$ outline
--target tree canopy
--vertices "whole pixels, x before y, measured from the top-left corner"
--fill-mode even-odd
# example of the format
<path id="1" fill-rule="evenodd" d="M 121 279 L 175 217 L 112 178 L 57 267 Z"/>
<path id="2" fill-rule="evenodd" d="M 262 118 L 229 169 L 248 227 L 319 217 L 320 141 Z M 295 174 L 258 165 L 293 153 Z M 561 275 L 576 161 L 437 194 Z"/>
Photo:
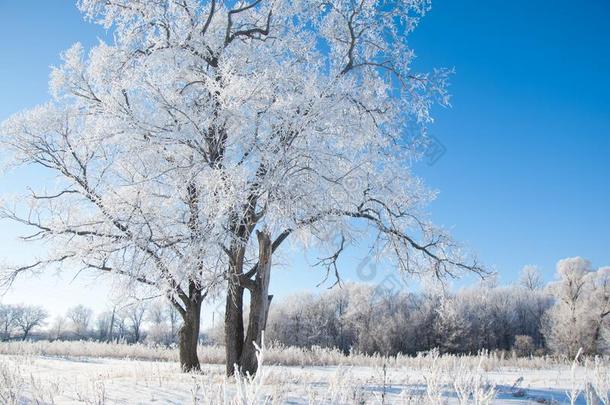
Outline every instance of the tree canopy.
<path id="1" fill-rule="evenodd" d="M 371 252 L 410 274 L 432 273 L 438 277 L 454 275 L 457 270 L 483 271 L 474 258 L 469 261 L 445 231 L 429 222 L 424 207 L 434 196 L 410 170 L 420 152 L 433 103 L 448 104 L 447 69 L 420 74 L 411 70 L 414 54 L 405 39 L 429 7 L 429 1 L 346 0 L 273 2 L 269 1 L 235 2 L 184 0 L 80 0 L 79 7 L 86 17 L 113 31 L 112 43 L 101 42 L 87 52 L 77 43 L 63 54 L 63 64 L 52 70 L 50 84 L 53 101 L 10 118 L 2 127 L 2 142 L 12 150 L 15 164 L 37 164 L 57 174 L 56 189 L 31 192 L 28 207 L 4 204 L 1 215 L 33 228 L 26 240 L 45 239 L 54 243 L 49 256 L 8 270 L 4 279 L 9 284 L 17 275 L 58 261 L 123 276 L 130 282 L 151 286 L 165 293 L 183 316 L 227 278 L 229 288 L 255 288 L 259 255 L 254 230 L 269 234 L 272 255 L 286 239 L 323 252 L 320 263 L 339 278 L 337 262 L 346 247 L 360 240 L 372 240 Z"/>

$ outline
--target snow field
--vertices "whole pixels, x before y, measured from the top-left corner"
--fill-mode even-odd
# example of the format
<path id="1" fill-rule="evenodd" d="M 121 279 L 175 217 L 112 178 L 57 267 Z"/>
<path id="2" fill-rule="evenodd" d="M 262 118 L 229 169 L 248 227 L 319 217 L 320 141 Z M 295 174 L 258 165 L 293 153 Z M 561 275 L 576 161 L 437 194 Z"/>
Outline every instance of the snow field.
<path id="1" fill-rule="evenodd" d="M 607 361 L 584 359 L 582 363 L 574 366 L 549 362 L 545 368 L 528 368 L 505 365 L 488 370 L 490 355 L 462 357 L 440 355 L 436 352 L 413 359 L 410 365 L 368 365 L 300 366 L 272 365 L 264 350 L 261 372 L 253 377 L 239 375 L 235 378 L 225 378 L 222 364 L 203 364 L 201 373 L 182 374 L 176 361 L 139 360 L 97 357 L 85 357 L 33 354 L 36 343 L 13 344 L 12 348 L 31 346 L 30 354 L 6 354 L 7 348 L 3 342 L 0 357 L 0 403 L 7 404 L 146 404 L 152 403 L 173 404 L 241 404 L 432 404 L 608 404 L 607 396 L 610 385 L 610 372 Z M 128 345 L 110 344 L 121 351 Z M 88 342 L 74 342 L 76 346 L 87 347 Z M 57 344 L 47 342 L 47 347 L 59 348 Z"/>

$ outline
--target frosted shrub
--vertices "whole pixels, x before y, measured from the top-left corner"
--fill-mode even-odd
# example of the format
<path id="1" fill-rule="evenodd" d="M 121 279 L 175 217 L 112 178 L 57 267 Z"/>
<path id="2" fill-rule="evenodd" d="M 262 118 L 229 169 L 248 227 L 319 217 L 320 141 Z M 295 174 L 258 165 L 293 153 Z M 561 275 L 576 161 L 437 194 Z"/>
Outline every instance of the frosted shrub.
<path id="1" fill-rule="evenodd" d="M 107 394 L 105 382 L 100 380 L 101 381 L 92 381 L 88 386 L 79 388 L 76 391 L 76 395 L 79 401 L 84 402 L 89 405 L 105 405 L 107 402 Z"/>
<path id="2" fill-rule="evenodd" d="M 190 390 L 193 405 L 210 405 L 223 404 L 227 405 L 231 403 L 232 395 L 228 389 L 226 377 L 219 383 L 216 381 L 211 380 L 209 376 L 207 380 L 203 375 L 193 375 L 193 384 Z"/>
<path id="3" fill-rule="evenodd" d="M 608 367 L 604 365 L 602 360 L 598 357 L 595 357 L 594 362 L 593 377 L 592 382 L 592 386 L 595 392 L 597 399 L 604 405 L 609 405 L 610 401 L 608 393 L 610 389 L 610 374 L 608 370 Z"/>
<path id="4" fill-rule="evenodd" d="M 476 405 L 486 405 L 491 404 L 496 394 L 496 389 L 494 385 L 489 383 L 484 377 L 483 374 L 477 373 L 473 379 L 473 399 L 474 399 L 473 403 Z"/>
<path id="5" fill-rule="evenodd" d="M 254 341 L 253 343 L 256 348 L 256 355 L 258 364 L 257 373 L 253 376 L 248 373 L 242 374 L 236 364 L 235 367 L 235 377 L 237 388 L 237 394 L 232 402 L 236 405 L 256 405 L 262 403 L 267 403 L 268 401 L 262 401 L 263 397 L 262 389 L 266 372 L 263 367 L 264 353 L 264 334 L 262 338 L 261 348 Z"/>
<path id="6" fill-rule="evenodd" d="M 471 404 L 478 405 L 483 405 L 490 404 L 495 397 L 496 391 L 495 386 L 487 381 L 484 375 L 480 372 L 463 371 L 463 374 L 457 374 L 454 381 L 453 387 L 458 398 L 460 405 L 467 405 Z"/>
<path id="7" fill-rule="evenodd" d="M 25 380 L 18 365 L 12 362 L 0 361 L 0 403 L 8 405 L 14 405 L 18 404 L 25 386 Z"/>
<path id="8" fill-rule="evenodd" d="M 424 375 L 424 379 L 426 386 L 426 402 L 431 405 L 434 405 L 446 403 L 445 395 L 446 397 L 445 389 L 450 387 L 455 391 L 458 401 L 461 405 L 473 404 L 474 405 L 486 405 L 491 403 L 495 397 L 496 391 L 495 386 L 487 381 L 483 367 L 485 356 L 478 356 L 478 363 L 474 367 L 472 363 L 473 358 L 453 356 L 440 356 L 438 350 L 432 350 L 426 358 L 429 365 Z M 452 384 L 448 382 L 450 377 Z"/>
<path id="9" fill-rule="evenodd" d="M 571 388 L 565 393 L 570 401 L 570 405 L 575 405 L 576 401 L 582 390 L 580 383 L 577 378 L 577 374 L 576 372 L 578 365 L 578 359 L 582 352 L 582 348 L 577 351 L 577 352 L 572 364 L 571 371 Z"/>
<path id="10" fill-rule="evenodd" d="M 534 343 L 532 337 L 527 335 L 515 335 L 515 341 L 513 347 L 514 352 L 519 356 L 523 357 L 524 356 L 528 356 L 532 355 L 535 349 Z"/>
<path id="11" fill-rule="evenodd" d="M 255 343 L 258 366 L 256 374 L 242 373 L 237 365 L 235 367 L 234 379 L 235 385 L 235 390 L 233 390 L 230 384 L 230 380 L 225 377 L 221 384 L 216 383 L 213 381 L 205 381 L 200 375 L 201 379 L 194 376 L 194 383 L 191 389 L 191 393 L 193 404 L 202 404 L 249 405 L 272 404 L 272 397 L 267 397 L 264 393 L 265 379 L 267 372 L 264 366 L 264 356 L 265 352 L 264 335 L 260 347 Z M 200 401 L 200 392 L 202 397 Z"/>
<path id="12" fill-rule="evenodd" d="M 426 393 L 427 403 L 431 405 L 439 404 L 443 403 L 442 395 L 443 379 L 443 372 L 439 360 L 440 355 L 438 350 L 432 350 L 428 356 L 431 361 L 430 367 L 424 375 L 424 379 L 426 384 Z"/>
<path id="13" fill-rule="evenodd" d="M 486 405 L 491 403 L 495 397 L 496 393 L 496 387 L 485 379 L 485 377 L 481 367 L 482 357 L 474 375 L 472 379 L 473 383 L 473 392 L 474 404 L 479 405 Z"/>

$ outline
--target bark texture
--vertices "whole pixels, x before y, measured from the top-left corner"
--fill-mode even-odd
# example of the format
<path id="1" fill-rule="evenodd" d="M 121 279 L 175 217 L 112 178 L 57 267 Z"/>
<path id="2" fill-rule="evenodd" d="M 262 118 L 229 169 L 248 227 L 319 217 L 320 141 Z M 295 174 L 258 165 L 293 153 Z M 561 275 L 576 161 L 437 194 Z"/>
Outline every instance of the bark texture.
<path id="1" fill-rule="evenodd" d="M 238 252 L 235 263 L 239 263 L 232 268 L 226 304 L 225 323 L 226 375 L 233 375 L 236 369 L 243 373 L 247 372 L 253 375 L 257 370 L 258 364 L 256 354 L 256 348 L 253 342 L 260 346 L 262 342 L 262 335 L 266 325 L 269 307 L 272 297 L 268 292 L 270 278 L 271 260 L 273 251 L 270 235 L 267 231 L 257 231 L 259 247 L 259 258 L 254 279 L 244 278 L 243 270 L 243 252 Z M 250 309 L 246 335 L 244 329 L 243 304 L 244 290 L 246 287 L 250 293 Z"/>
<path id="2" fill-rule="evenodd" d="M 256 348 L 253 342 L 260 346 L 262 341 L 262 334 L 266 326 L 268 310 L 272 296 L 268 296 L 268 289 L 270 277 L 272 249 L 270 235 L 265 232 L 257 232 L 259 247 L 259 255 L 258 268 L 253 285 L 250 291 L 250 310 L 249 315 L 248 328 L 243 350 L 241 356 L 241 364 L 242 372 L 248 372 L 253 375 L 257 370 L 258 364 L 256 354 Z"/>
<path id="3" fill-rule="evenodd" d="M 179 333 L 179 353 L 181 369 L 185 372 L 196 371 L 200 371 L 200 364 L 198 359 L 197 350 L 200 327 L 200 322 L 201 300 L 196 301 L 187 306 L 183 318 L 183 324 Z"/>
<path id="4" fill-rule="evenodd" d="M 240 359 L 243 348 L 244 336 L 243 313 L 243 288 L 237 285 L 230 285 L 227 295 L 225 314 L 225 342 L 226 364 L 226 373 L 228 376 L 233 375 L 236 367 L 240 368 Z"/>

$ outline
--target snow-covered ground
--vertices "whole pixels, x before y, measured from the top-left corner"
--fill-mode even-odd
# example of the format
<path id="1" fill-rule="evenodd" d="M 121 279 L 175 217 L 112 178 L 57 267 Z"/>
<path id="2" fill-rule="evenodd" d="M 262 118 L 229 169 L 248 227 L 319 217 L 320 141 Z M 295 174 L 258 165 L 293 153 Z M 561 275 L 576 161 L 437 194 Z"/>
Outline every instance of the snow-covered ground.
<path id="1" fill-rule="evenodd" d="M 568 366 L 557 366 L 544 370 L 505 368 L 488 371 L 473 369 L 457 362 L 451 367 L 442 366 L 419 369 L 405 367 L 389 368 L 330 366 L 319 367 L 277 366 L 266 365 L 254 381 L 225 379 L 222 365 L 203 365 L 201 374 L 185 374 L 180 372 L 178 364 L 174 362 L 127 360 L 103 358 L 69 358 L 34 355 L 0 355 L 0 402 L 4 404 L 16 403 L 95 404 L 176 404 L 261 403 L 265 400 L 271 403 L 310 404 L 316 403 L 371 404 L 473 403 L 477 395 L 482 403 L 488 403 L 483 397 L 495 389 L 493 404 L 570 403 L 566 391 L 585 388 L 588 381 L 607 391 L 608 375 L 607 365 L 587 368 L 580 366 L 573 370 Z M 587 403 L 583 392 L 576 403 L 583 404 Z M 460 393 L 469 398 L 468 402 L 460 402 Z M 521 389 L 513 387 L 516 381 Z"/>

